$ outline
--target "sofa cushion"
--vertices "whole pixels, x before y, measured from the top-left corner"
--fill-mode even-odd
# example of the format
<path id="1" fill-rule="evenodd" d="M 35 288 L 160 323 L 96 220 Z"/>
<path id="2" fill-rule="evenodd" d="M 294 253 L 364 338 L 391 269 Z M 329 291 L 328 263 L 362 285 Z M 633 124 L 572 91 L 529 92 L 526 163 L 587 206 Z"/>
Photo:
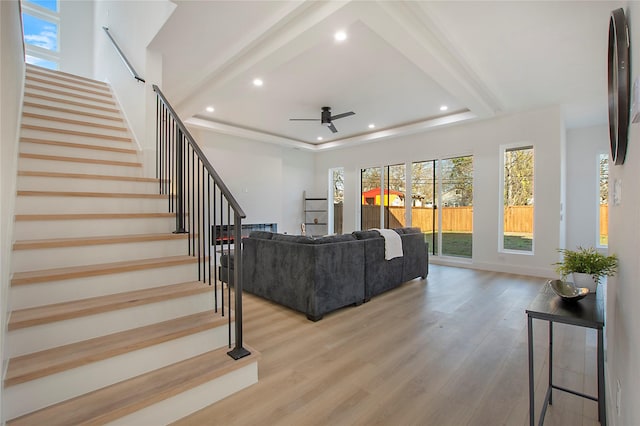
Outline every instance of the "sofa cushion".
<path id="1" fill-rule="evenodd" d="M 271 239 L 275 241 L 289 242 L 292 243 L 310 244 L 314 244 L 316 242 L 313 238 L 306 236 L 293 235 L 285 234 L 273 234 Z"/>
<path id="2" fill-rule="evenodd" d="M 264 231 L 252 231 L 249 236 L 252 238 L 260 239 L 264 239 L 268 240 L 272 238 L 274 234 L 272 232 Z"/>
<path id="3" fill-rule="evenodd" d="M 397 228 L 395 229 L 397 233 L 401 235 L 406 234 L 415 234 L 422 233 L 421 229 L 418 227 L 405 227 L 401 228 Z"/>
<path id="4" fill-rule="evenodd" d="M 225 268 L 229 267 L 233 268 L 234 266 L 234 254 L 232 253 L 230 254 L 223 254 L 220 258 L 220 266 L 225 267 Z"/>
<path id="5" fill-rule="evenodd" d="M 314 243 L 317 244 L 324 244 L 344 242 L 353 241 L 357 239 L 351 234 L 341 234 L 339 235 L 332 235 L 321 237 L 315 238 Z"/>
<path id="6" fill-rule="evenodd" d="M 355 231 L 352 233 L 356 239 L 361 240 L 363 240 L 375 238 L 381 238 L 381 236 L 379 232 L 375 230 L 367 230 L 365 231 Z"/>

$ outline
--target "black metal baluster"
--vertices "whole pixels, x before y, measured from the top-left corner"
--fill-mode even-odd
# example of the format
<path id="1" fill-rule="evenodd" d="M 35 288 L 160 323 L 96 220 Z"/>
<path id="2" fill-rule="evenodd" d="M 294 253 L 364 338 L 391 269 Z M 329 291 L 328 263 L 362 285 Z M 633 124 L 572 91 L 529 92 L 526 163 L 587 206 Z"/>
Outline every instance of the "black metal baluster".
<path id="1" fill-rule="evenodd" d="M 218 250 L 218 230 L 217 226 L 218 222 L 216 219 L 217 210 L 216 209 L 216 183 L 214 180 L 213 195 L 212 215 L 213 221 L 212 229 L 213 231 L 213 244 L 217 252 Z M 214 258 L 214 300 L 215 312 L 218 313 L 218 308 L 217 285 L 218 281 L 217 258 L 217 254 Z"/>
<path id="2" fill-rule="evenodd" d="M 231 342 L 232 338 L 231 333 L 231 280 L 230 272 L 231 270 L 231 250 L 230 246 L 231 238 L 229 238 L 229 243 L 228 247 L 229 251 L 228 265 L 228 272 L 227 274 L 228 278 L 227 289 L 228 311 L 228 339 L 229 349 L 231 346 Z M 227 202 L 227 222 L 230 226 L 231 221 L 230 216 L 230 206 Z M 234 224 L 234 235 L 235 233 L 235 222 Z M 236 242 L 234 240 L 234 249 Z M 234 260 L 235 258 L 235 249 L 234 251 Z"/>
<path id="3" fill-rule="evenodd" d="M 204 232 L 206 227 L 205 210 L 205 171 L 204 164 L 201 163 L 202 178 L 201 187 L 202 216 L 201 228 L 201 232 L 199 235 L 199 241 L 201 245 L 202 249 L 202 262 L 203 278 L 203 282 L 207 283 L 207 275 L 206 271 L 207 265 L 206 257 L 205 236 Z"/>
<path id="4" fill-rule="evenodd" d="M 175 188 L 176 196 L 175 200 L 176 212 L 176 233 L 185 233 L 183 205 L 184 191 L 183 181 L 184 176 L 182 156 L 184 151 L 183 148 L 184 140 L 182 132 L 179 128 L 177 132 L 176 151 L 176 169 L 175 171 L 176 175 Z"/>
<path id="5" fill-rule="evenodd" d="M 215 252 L 212 252 L 211 237 L 211 229 L 212 225 L 211 214 L 211 177 L 207 172 L 207 215 L 208 219 L 207 226 L 207 247 L 209 251 L 208 265 L 209 273 L 208 283 L 211 287 L 211 258 L 215 256 Z"/>
<path id="6" fill-rule="evenodd" d="M 196 247 L 198 263 L 198 281 L 202 281 L 201 272 L 201 254 L 199 241 L 200 227 L 200 167 L 199 165 L 200 161 L 197 161 L 195 165 L 197 166 L 196 175 L 197 181 L 194 188 L 194 195 L 197 199 L 195 212 L 197 216 L 195 221 L 196 225 L 194 228 L 194 243 Z"/>

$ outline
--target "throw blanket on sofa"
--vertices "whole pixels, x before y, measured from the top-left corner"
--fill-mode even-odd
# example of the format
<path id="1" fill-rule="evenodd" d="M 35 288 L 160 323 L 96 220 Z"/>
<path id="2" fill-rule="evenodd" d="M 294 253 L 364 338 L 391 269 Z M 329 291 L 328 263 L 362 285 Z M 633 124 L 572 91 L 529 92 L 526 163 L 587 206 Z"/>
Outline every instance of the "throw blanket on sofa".
<path id="1" fill-rule="evenodd" d="M 390 260 L 394 258 L 403 256 L 402 241 L 400 236 L 395 230 L 389 229 L 374 229 L 378 231 L 385 240 L 385 259 Z"/>

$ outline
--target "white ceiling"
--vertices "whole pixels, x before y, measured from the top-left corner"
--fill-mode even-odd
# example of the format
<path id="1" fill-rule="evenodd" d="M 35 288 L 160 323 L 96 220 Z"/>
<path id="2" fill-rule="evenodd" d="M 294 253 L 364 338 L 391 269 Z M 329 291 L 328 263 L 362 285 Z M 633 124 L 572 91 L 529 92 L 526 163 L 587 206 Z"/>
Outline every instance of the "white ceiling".
<path id="1" fill-rule="evenodd" d="M 612 1 L 437 1 L 343 1 L 339 2 L 299 1 L 176 1 L 178 7 L 149 46 L 163 55 L 163 91 L 187 123 L 264 141 L 315 150 L 351 145 L 468 120 L 553 105 L 562 105 L 568 128 L 606 123 L 606 61 L 609 14 L 624 3 Z M 318 122 L 294 122 L 290 118 L 319 118 L 322 106 L 331 106 L 333 115 L 353 110 L 356 114 L 333 122 L 339 131 L 335 134 Z M 332 37 L 337 30 L 345 30 L 349 38 L 339 44 Z M 256 76 L 264 80 L 262 88 L 251 84 Z M 208 105 L 215 106 L 215 112 L 205 112 Z M 439 110 L 442 105 L 448 106 L 446 113 Z"/>

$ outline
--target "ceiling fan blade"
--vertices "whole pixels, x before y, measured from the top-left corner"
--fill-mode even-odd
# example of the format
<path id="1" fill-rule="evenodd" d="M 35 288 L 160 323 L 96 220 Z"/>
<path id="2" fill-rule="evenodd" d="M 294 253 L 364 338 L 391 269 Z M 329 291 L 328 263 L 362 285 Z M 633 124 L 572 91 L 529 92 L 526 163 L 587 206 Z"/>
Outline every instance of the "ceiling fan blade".
<path id="1" fill-rule="evenodd" d="M 331 123 L 327 126 L 333 133 L 337 133 L 338 131 L 335 126 Z"/>
<path id="2" fill-rule="evenodd" d="M 353 115 L 355 115 L 355 113 L 351 111 L 352 112 L 348 112 L 339 114 L 332 116 L 331 115 L 331 120 L 334 120 L 346 117 Z"/>
<path id="3" fill-rule="evenodd" d="M 293 121 L 321 121 L 318 119 L 301 119 L 291 118 L 288 120 Z"/>

